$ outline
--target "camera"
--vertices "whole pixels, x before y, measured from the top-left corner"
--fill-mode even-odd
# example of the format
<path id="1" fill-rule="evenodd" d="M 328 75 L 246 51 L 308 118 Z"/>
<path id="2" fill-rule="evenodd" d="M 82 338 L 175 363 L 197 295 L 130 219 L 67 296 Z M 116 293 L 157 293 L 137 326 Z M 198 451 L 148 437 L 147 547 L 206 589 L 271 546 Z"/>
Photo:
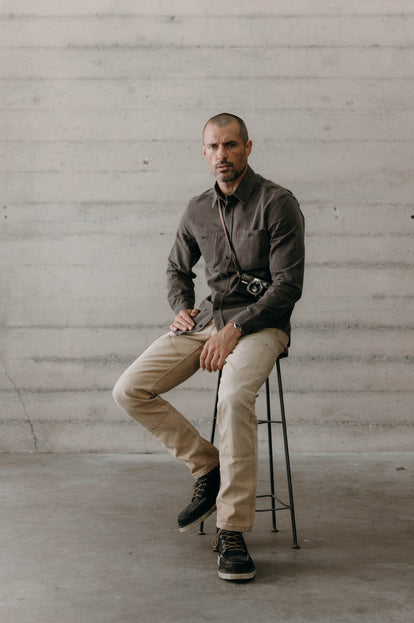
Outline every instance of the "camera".
<path id="1" fill-rule="evenodd" d="M 270 286 L 271 284 L 257 277 L 250 275 L 246 273 L 242 273 L 237 284 L 236 289 L 239 292 L 243 294 L 247 294 L 256 298 L 260 298 Z"/>

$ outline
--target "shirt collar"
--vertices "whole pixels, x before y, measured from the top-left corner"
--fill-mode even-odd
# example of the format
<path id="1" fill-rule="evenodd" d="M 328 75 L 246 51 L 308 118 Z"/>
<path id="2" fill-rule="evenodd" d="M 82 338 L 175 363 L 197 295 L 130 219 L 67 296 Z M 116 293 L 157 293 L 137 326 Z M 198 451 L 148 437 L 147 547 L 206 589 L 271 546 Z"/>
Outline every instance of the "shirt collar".
<path id="1" fill-rule="evenodd" d="M 256 175 L 249 165 L 247 170 L 241 181 L 234 192 L 227 198 L 235 197 L 237 201 L 239 201 L 246 206 L 252 194 L 253 190 L 256 180 Z M 217 197 L 223 198 L 223 195 L 216 181 L 214 188 L 213 206 L 216 203 Z"/>

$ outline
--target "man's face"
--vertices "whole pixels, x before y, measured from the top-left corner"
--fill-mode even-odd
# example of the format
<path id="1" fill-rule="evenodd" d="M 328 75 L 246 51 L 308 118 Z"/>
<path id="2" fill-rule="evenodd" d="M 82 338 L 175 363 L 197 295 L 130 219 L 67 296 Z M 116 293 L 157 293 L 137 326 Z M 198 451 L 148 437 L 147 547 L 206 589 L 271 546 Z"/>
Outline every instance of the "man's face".
<path id="1" fill-rule="evenodd" d="M 236 181 L 243 175 L 247 167 L 248 157 L 251 151 L 252 143 L 249 139 L 245 144 L 240 136 L 238 123 L 235 121 L 221 127 L 209 122 L 206 128 L 204 134 L 203 152 L 208 162 L 210 171 L 214 175 L 218 182 L 229 183 Z"/>

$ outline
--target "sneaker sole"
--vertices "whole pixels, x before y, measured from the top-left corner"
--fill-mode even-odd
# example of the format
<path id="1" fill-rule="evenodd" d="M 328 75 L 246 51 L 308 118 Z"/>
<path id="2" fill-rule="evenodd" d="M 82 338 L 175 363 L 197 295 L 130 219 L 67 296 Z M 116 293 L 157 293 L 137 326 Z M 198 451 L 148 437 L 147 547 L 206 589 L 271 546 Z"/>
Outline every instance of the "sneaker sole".
<path id="1" fill-rule="evenodd" d="M 249 580 L 254 578 L 256 574 L 256 570 L 254 568 L 251 572 L 239 573 L 233 573 L 225 572 L 218 570 L 218 575 L 221 579 L 226 580 L 231 580 L 235 581 L 240 580 L 240 581 L 245 580 Z M 218 564 L 220 564 L 220 556 L 218 556 Z"/>
<path id="2" fill-rule="evenodd" d="M 179 532 L 182 533 L 188 531 L 199 524 L 210 516 L 216 509 L 216 505 L 215 505 L 210 509 L 203 515 L 190 524 L 178 528 Z"/>
<path id="3" fill-rule="evenodd" d="M 231 581 L 241 581 L 254 579 L 256 572 L 254 571 L 247 573 L 238 574 L 232 573 L 226 573 L 219 571 L 218 572 L 218 577 L 224 580 Z"/>

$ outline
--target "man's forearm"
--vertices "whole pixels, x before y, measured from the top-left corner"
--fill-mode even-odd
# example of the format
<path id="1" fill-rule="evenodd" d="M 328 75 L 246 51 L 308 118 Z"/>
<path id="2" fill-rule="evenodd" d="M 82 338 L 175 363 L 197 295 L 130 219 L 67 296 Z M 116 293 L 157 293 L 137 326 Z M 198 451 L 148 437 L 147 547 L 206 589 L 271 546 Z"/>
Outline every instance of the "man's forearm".
<path id="1" fill-rule="evenodd" d="M 280 225 L 275 231 L 270 241 L 269 266 L 272 277 L 272 284 L 261 298 L 247 306 L 232 319 L 240 325 L 246 333 L 255 332 L 272 325 L 276 320 L 289 312 L 300 298 L 302 293 L 304 270 L 304 231 L 302 215 L 299 211 L 293 211 L 284 225 Z"/>
<path id="2" fill-rule="evenodd" d="M 192 275 L 189 275 L 177 270 L 170 265 L 169 264 L 167 271 L 167 297 L 171 307 L 176 314 L 183 309 L 191 309 L 194 307 L 195 299 L 194 283 Z"/>
<path id="3" fill-rule="evenodd" d="M 259 300 L 251 304 L 232 318 L 235 323 L 239 324 L 244 334 L 253 333 L 273 325 L 276 320 L 290 311 L 301 295 L 301 288 L 292 285 L 290 293 L 272 292 L 267 293 Z"/>

